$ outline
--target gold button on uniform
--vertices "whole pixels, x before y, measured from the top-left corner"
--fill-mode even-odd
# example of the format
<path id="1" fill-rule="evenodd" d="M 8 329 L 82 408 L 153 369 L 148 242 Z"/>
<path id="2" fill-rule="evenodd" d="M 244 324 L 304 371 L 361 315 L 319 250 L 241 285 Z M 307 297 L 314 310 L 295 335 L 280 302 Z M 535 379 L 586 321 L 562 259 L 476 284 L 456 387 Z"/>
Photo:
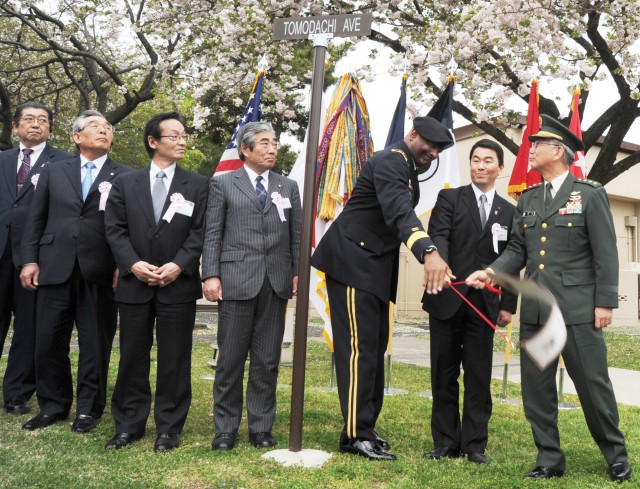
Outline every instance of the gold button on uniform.
<path id="1" fill-rule="evenodd" d="M 541 250 L 540 253 L 541 256 L 544 256 L 546 252 L 544 251 L 546 250 Z"/>
<path id="2" fill-rule="evenodd" d="M 547 223 L 542 223 L 541 227 L 544 229 L 548 228 L 547 227 Z"/>
<path id="3" fill-rule="evenodd" d="M 544 235 L 542 238 L 541 236 L 541 242 L 546 242 L 546 238 L 547 239 Z"/>
<path id="4" fill-rule="evenodd" d="M 572 227 L 572 223 L 570 221 L 568 224 L 568 227 Z"/>
<path id="5" fill-rule="evenodd" d="M 540 270 L 543 270 L 545 266 L 543 265 L 545 264 L 540 264 L 539 267 Z"/>

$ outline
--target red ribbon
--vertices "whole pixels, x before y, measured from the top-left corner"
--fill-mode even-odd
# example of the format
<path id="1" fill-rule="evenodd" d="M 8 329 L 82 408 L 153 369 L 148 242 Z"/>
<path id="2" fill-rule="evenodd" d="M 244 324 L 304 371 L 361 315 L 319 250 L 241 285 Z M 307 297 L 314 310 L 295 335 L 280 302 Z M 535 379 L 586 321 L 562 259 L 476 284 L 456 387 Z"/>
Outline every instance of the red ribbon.
<path id="1" fill-rule="evenodd" d="M 509 344 L 512 344 L 503 333 L 494 324 L 455 287 L 455 285 L 467 285 L 464 281 L 452 282 L 449 287 L 464 300 L 485 322 Z M 502 295 L 502 291 L 499 289 L 487 283 L 485 283 L 486 288 L 490 291 L 498 295 Z"/>

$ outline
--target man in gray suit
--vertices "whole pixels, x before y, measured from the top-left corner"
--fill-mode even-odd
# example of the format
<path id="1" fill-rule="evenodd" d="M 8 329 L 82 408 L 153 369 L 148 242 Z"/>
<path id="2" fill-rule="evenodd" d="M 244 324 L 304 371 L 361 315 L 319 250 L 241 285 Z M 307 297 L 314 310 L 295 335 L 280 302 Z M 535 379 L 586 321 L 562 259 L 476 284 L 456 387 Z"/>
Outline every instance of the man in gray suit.
<path id="1" fill-rule="evenodd" d="M 297 276 L 300 241 L 301 207 L 297 185 L 294 181 L 272 172 L 277 157 L 278 143 L 273 128 L 268 122 L 248 123 L 239 129 L 236 138 L 240 156 L 245 165 L 239 169 L 211 179 L 207 212 L 202 272 L 204 296 L 210 301 L 218 301 L 219 315 L 217 339 L 220 351 L 214 386 L 214 417 L 216 434 L 212 444 L 212 450 L 229 450 L 234 447 L 242 412 L 244 364 L 250 351 L 250 361 L 247 400 L 248 421 L 250 442 L 258 448 L 268 448 L 277 444 L 271 433 L 275 416 L 277 379 L 287 300 L 297 293 Z"/>

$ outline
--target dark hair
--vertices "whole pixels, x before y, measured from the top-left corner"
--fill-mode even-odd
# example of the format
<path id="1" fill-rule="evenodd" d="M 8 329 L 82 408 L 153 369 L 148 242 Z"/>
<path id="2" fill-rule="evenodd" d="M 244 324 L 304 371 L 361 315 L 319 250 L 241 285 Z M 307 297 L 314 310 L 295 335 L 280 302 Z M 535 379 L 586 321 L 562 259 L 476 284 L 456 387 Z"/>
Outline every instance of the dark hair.
<path id="1" fill-rule="evenodd" d="M 13 122 L 18 125 L 22 116 L 22 112 L 26 109 L 31 108 L 44 110 L 47 112 L 49 121 L 50 129 L 53 125 L 53 113 L 51 109 L 43 104 L 36 102 L 26 102 L 17 106 L 13 118 Z"/>
<path id="2" fill-rule="evenodd" d="M 160 125 L 162 121 L 174 119 L 183 124 L 183 117 L 177 112 L 168 112 L 166 113 L 161 113 L 154 116 L 147 122 L 144 131 L 144 145 L 149 156 L 153 157 L 156 149 L 149 147 L 148 138 L 150 136 L 156 140 L 160 140 L 161 132 Z"/>
<path id="3" fill-rule="evenodd" d="M 471 160 L 474 152 L 476 148 L 484 148 L 492 150 L 495 152 L 498 158 L 498 162 L 500 167 L 504 167 L 504 152 L 502 147 L 496 142 L 492 140 L 488 139 L 481 139 L 476 142 L 472 147 L 469 154 L 469 160 Z"/>

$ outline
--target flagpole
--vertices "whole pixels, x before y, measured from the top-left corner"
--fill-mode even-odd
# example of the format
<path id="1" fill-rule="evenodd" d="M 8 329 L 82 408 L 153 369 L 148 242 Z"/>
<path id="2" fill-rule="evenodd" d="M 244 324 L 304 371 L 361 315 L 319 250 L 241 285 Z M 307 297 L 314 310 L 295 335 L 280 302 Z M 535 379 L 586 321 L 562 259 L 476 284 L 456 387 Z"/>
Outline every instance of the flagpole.
<path id="1" fill-rule="evenodd" d="M 310 264 L 312 237 L 314 222 L 313 218 L 315 178 L 315 168 L 319 138 L 325 57 L 329 39 L 328 35 L 314 35 L 313 39 L 314 45 L 314 64 L 311 88 L 311 100 L 305 173 L 302 218 L 303 223 L 301 237 L 295 324 L 294 329 L 294 343 L 289 446 L 290 452 L 299 452 L 302 448 L 302 435 L 306 355 L 310 276 Z"/>

